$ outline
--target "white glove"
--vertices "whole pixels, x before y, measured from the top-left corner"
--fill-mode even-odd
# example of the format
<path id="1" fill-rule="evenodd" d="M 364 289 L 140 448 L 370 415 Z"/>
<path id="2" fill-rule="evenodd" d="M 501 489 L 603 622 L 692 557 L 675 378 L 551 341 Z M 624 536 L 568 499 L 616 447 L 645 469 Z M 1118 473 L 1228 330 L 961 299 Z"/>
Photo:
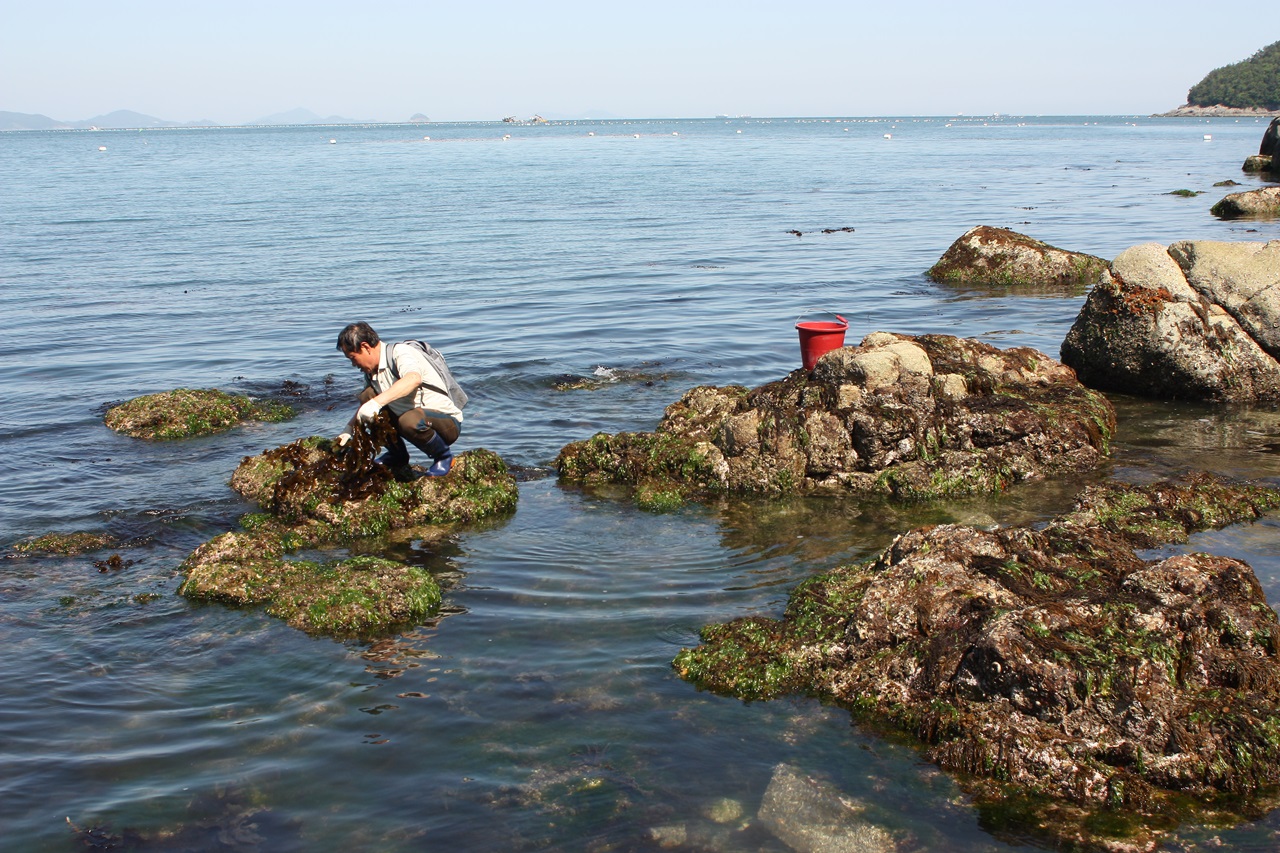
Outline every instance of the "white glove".
<path id="1" fill-rule="evenodd" d="M 336 440 L 339 447 L 345 447 L 352 439 L 352 434 L 344 432 L 337 436 Z"/>
<path id="2" fill-rule="evenodd" d="M 362 421 L 368 423 L 373 422 L 383 407 L 384 406 L 374 400 L 370 400 L 361 405 L 356 416 Z"/>

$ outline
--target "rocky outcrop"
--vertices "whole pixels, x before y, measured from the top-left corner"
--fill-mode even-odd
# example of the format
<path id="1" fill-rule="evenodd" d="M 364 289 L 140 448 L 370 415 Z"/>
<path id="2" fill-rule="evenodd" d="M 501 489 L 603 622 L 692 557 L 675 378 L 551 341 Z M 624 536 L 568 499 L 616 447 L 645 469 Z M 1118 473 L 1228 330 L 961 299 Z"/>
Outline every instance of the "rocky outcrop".
<path id="1" fill-rule="evenodd" d="M 105 425 L 116 431 L 135 437 L 159 440 L 186 438 L 223 432 L 245 421 L 279 422 L 293 417 L 294 409 L 286 404 L 267 401 L 256 401 L 244 396 L 231 394 L 215 389 L 176 389 L 171 391 L 138 397 L 110 408 L 104 417 Z"/>
<path id="2" fill-rule="evenodd" d="M 1261 141 L 1258 154 L 1270 157 L 1274 157 L 1278 153 L 1277 150 L 1280 146 L 1280 116 L 1272 119 L 1265 132 Z"/>
<path id="3" fill-rule="evenodd" d="M 1186 104 L 1165 113 L 1156 114 L 1152 117 L 1266 117 L 1276 115 L 1276 111 L 1260 107 L 1230 107 L 1220 104 L 1206 106 Z"/>
<path id="4" fill-rule="evenodd" d="M 823 354 L 812 371 L 796 370 L 784 379 L 752 390 L 739 386 L 693 388 L 668 408 L 654 433 L 601 434 L 563 447 L 555 463 L 564 481 L 576 483 L 622 483 L 634 486 L 642 506 L 658 509 L 726 493 L 861 493 L 913 499 L 998 490 L 1017 482 L 1061 472 L 1089 470 L 1104 456 L 1115 427 L 1114 411 L 1104 397 L 1081 386 L 1070 369 L 1032 348 L 1001 350 L 981 342 L 942 335 L 907 336 L 876 332 L 860 343 Z"/>
<path id="5" fill-rule="evenodd" d="M 1280 215 L 1280 187 L 1264 187 L 1264 188 L 1228 194 L 1211 208 L 1210 212 L 1221 219 L 1230 220 L 1246 218 L 1273 218 Z M 1259 166 L 1258 171 L 1269 171 L 1271 167 L 1270 161 Z"/>
<path id="6" fill-rule="evenodd" d="M 1186 539 L 1189 532 L 1250 520 L 1280 503 L 1280 491 L 1232 485 L 1202 475 L 1143 487 L 1114 484 L 1085 490 L 1073 511 L 1040 529 L 1006 528 L 987 531 L 952 525 L 921 528 L 900 536 L 874 560 L 817 575 L 794 589 L 782 620 L 753 616 L 702 630 L 703 645 L 679 652 L 673 667 L 698 686 L 752 701 L 803 692 L 849 707 L 863 722 L 904 731 L 921 741 L 929 760 L 954 773 L 985 810 L 1019 816 L 1025 830 L 1088 846 L 1148 849 L 1181 819 L 1194 819 L 1196 807 L 1227 822 L 1251 813 L 1280 777 L 1280 624 L 1251 568 L 1238 560 L 1196 553 L 1145 560 L 1135 550 Z"/>
<path id="7" fill-rule="evenodd" d="M 437 581 L 420 568 L 377 557 L 355 557 L 334 561 L 312 561 L 290 557 L 298 549 L 373 537 L 403 536 L 436 542 L 463 525 L 512 511 L 518 496 L 515 480 L 499 456 L 480 448 L 456 455 L 449 475 L 401 482 L 373 458 L 394 430 L 384 413 L 371 434 L 359 430 L 349 448 L 338 449 L 326 438 L 310 437 L 243 460 L 232 477 L 232 487 L 266 511 L 242 519 L 242 530 L 226 533 L 197 548 L 181 566 L 187 576 L 179 591 L 188 598 L 240 605 L 262 605 L 271 613 L 308 632 L 337 636 L 375 636 L 419 622 L 433 612 L 442 598 Z"/>
<path id="8" fill-rule="evenodd" d="M 1089 387 L 1165 399 L 1194 399 L 1221 402 L 1254 402 L 1280 400 L 1280 270 L 1280 241 L 1241 243 L 1184 240 L 1167 248 L 1151 243 L 1130 248 L 1115 259 L 1107 276 L 1090 294 L 1062 346 L 1061 357 Z"/>
<path id="9" fill-rule="evenodd" d="M 926 275 L 938 282 L 1066 287 L 1094 283 L 1107 266 L 1107 261 L 1090 255 L 1060 249 L 1011 230 L 986 226 L 976 226 L 957 239 Z"/>

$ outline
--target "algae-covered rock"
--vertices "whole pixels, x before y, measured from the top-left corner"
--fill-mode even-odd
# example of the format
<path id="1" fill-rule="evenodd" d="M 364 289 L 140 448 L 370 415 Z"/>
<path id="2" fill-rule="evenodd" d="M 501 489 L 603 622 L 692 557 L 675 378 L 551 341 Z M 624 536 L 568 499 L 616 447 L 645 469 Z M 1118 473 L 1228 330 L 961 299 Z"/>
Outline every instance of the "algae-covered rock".
<path id="1" fill-rule="evenodd" d="M 684 678 L 717 692 L 755 700 L 802 692 L 843 704 L 869 725 L 904 731 L 921 742 L 928 758 L 957 776 L 986 812 L 1018 820 L 1021 829 L 1088 846 L 1105 846 L 1118 837 L 1145 850 L 1184 819 L 1238 820 L 1256 814 L 1280 780 L 1280 625 L 1250 567 L 1238 560 L 1194 553 L 1144 561 L 1135 550 L 1210 527 L 1251 520 L 1280 503 L 1280 491 L 1198 477 L 1140 487 L 1113 485 L 1086 490 L 1074 511 L 1041 529 L 1009 528 L 986 531 L 952 525 L 921 528 L 899 536 L 877 559 L 817 575 L 793 590 L 783 619 L 751 617 L 703 629 L 703 645 L 680 651 L 673 665 Z"/>
<path id="2" fill-rule="evenodd" d="M 1210 213 L 1219 218 L 1229 220 L 1251 218 L 1270 219 L 1280 215 L 1280 187 L 1266 187 L 1257 189 L 1228 194 L 1211 208 Z M 1270 169 L 1270 160 L 1265 168 Z"/>
<path id="3" fill-rule="evenodd" d="M 222 432 L 246 421 L 280 422 L 293 417 L 294 411 L 289 405 L 267 401 L 256 401 L 244 396 L 231 394 L 215 389 L 177 389 L 171 391 L 138 397 L 108 409 L 104 421 L 109 428 L 134 437 L 159 440 L 180 439 Z"/>
<path id="4" fill-rule="evenodd" d="M 67 533 L 50 532 L 18 542 L 13 547 L 14 552 L 21 555 L 48 555 L 71 556 L 100 550 L 118 543 L 116 538 L 110 534 L 82 531 Z"/>
<path id="5" fill-rule="evenodd" d="M 1052 286 L 1065 287 L 1093 284 L 1107 267 L 1107 261 L 1091 255 L 1061 249 L 1011 230 L 982 225 L 972 228 L 954 242 L 926 275 L 938 282 Z"/>
<path id="6" fill-rule="evenodd" d="M 431 575 L 421 569 L 385 559 L 366 556 L 328 562 L 288 559 L 282 538 L 246 531 L 226 533 L 201 546 L 183 563 L 187 576 L 179 591 L 188 598 L 238 605 L 265 605 L 267 612 L 306 632 L 338 636 L 368 636 L 415 624 L 434 614 L 441 600 L 441 589 Z"/>
<path id="7" fill-rule="evenodd" d="M 232 476 L 231 486 L 283 522 L 306 527 L 308 538 L 324 541 L 381 534 L 389 530 L 474 521 L 510 511 L 516 504 L 518 493 L 515 480 L 498 454 L 481 448 L 455 455 L 451 472 L 445 477 L 420 477 L 410 482 L 397 482 L 389 469 L 372 463 L 352 470 L 328 439 L 312 436 L 243 460 Z"/>
<path id="8" fill-rule="evenodd" d="M 266 605 L 267 611 L 308 632 L 342 636 L 374 636 L 423 620 L 437 609 L 442 594 L 435 580 L 421 569 L 373 556 L 323 562 L 290 558 L 292 553 L 305 546 L 315 547 L 399 531 L 435 541 L 459 525 L 510 512 L 518 497 L 516 482 L 499 456 L 481 448 L 456 455 L 449 475 L 401 482 L 373 458 L 394 433 L 385 413 L 369 431 L 360 428 L 345 449 L 320 436 L 303 439 L 243 460 L 232 477 L 232 487 L 267 511 L 244 519 L 244 530 L 227 533 L 197 548 L 182 565 L 187 576 L 179 592 L 188 598 L 242 605 Z"/>
<path id="9" fill-rule="evenodd" d="M 563 447 L 555 464 L 566 482 L 631 484 L 641 505 L 659 509 L 732 491 L 775 495 L 795 493 L 858 493 L 917 499 L 999 490 L 1015 482 L 1061 472 L 1089 470 L 1104 457 L 1115 427 L 1114 410 L 1104 397 L 1079 385 L 1070 369 L 1029 347 L 1001 350 L 980 342 L 942 335 L 902 336 L 880 332 L 867 336 L 860 345 L 833 350 L 820 358 L 812 372 L 797 370 L 782 380 L 750 390 L 740 386 L 693 388 L 668 408 L 654 433 L 601 434 Z"/>

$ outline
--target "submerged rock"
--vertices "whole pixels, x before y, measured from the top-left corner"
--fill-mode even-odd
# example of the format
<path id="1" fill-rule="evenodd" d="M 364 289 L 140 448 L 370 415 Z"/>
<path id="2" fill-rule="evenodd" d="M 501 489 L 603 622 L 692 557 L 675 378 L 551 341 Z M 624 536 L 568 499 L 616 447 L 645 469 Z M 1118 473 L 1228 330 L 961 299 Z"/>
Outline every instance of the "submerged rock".
<path id="1" fill-rule="evenodd" d="M 891 833 L 861 817 L 864 808 L 830 784 L 804 775 L 792 766 L 781 764 L 776 766 L 763 797 L 758 816 L 759 821 L 796 853 L 896 853 L 898 846 Z"/>
<path id="2" fill-rule="evenodd" d="M 1240 819 L 1255 814 L 1280 778 L 1280 625 L 1250 567 L 1238 560 L 1196 553 L 1144 561 L 1134 549 L 1182 539 L 1190 532 L 1252 519 L 1280 503 L 1280 492 L 1197 476 L 1178 483 L 1095 487 L 1083 493 L 1074 511 L 1041 529 L 1010 528 L 987 531 L 952 525 L 921 528 L 899 536 L 876 560 L 819 574 L 794 589 L 782 620 L 752 617 L 703 629 L 701 646 L 680 651 L 673 664 L 681 676 L 711 690 L 752 700 L 803 692 L 842 704 L 867 724 L 905 731 L 922 742 L 928 758 L 957 776 L 986 812 L 1022 823 L 1020 829 L 1097 847 L 1123 838 L 1129 849 L 1148 849 L 1183 818 Z"/>
<path id="3" fill-rule="evenodd" d="M 693 388 L 668 408 L 654 433 L 601 434 L 563 447 L 555 464 L 566 482 L 631 484 L 641 505 L 659 509 L 728 492 L 880 494 L 906 500 L 998 490 L 1017 482 L 1054 473 L 1089 470 L 1104 457 L 1115 428 L 1114 411 L 1104 397 L 1079 385 L 1072 371 L 1033 348 L 1002 349 L 947 335 L 901 336 L 878 332 L 853 345 L 822 355 L 812 372 L 797 369 L 784 379 L 750 390 L 740 386 Z"/>
<path id="4" fill-rule="evenodd" d="M 279 422 L 293 417 L 295 411 L 289 405 L 267 401 L 256 401 L 244 396 L 234 395 L 215 389 L 178 389 L 139 397 L 108 409 L 104 419 L 106 426 L 114 430 L 134 437 L 158 440 L 180 439 L 223 432 L 245 421 Z"/>
<path id="5" fill-rule="evenodd" d="M 1226 220 L 1246 218 L 1274 218 L 1280 214 L 1280 187 L 1266 187 L 1258 189 L 1229 194 L 1213 206 L 1210 211 L 1213 215 Z M 1263 171 L 1270 171 L 1273 165 L 1270 158 L 1251 157 L 1249 161 L 1257 161 L 1254 165 L 1254 170 Z M 1247 161 L 1246 170 L 1251 170 Z"/>
<path id="6" fill-rule="evenodd" d="M 68 533 L 50 532 L 15 543 L 12 550 L 18 555 L 47 555 L 72 556 L 100 550 L 117 544 L 118 540 L 110 534 L 81 531 Z"/>
<path id="7" fill-rule="evenodd" d="M 957 239 L 926 275 L 939 282 L 1011 285 L 1038 285 L 1067 286 L 1093 284 L 1107 267 L 1107 261 L 1091 255 L 1060 249 L 1011 230 L 986 226 L 976 226 Z"/>
<path id="8" fill-rule="evenodd" d="M 266 513 L 245 517 L 242 530 L 226 533 L 197 548 L 182 565 L 187 576 L 179 591 L 188 598 L 242 605 L 266 605 L 267 611 L 308 632 L 340 636 L 372 636 L 414 624 L 433 613 L 440 603 L 441 591 L 435 580 L 421 569 L 377 557 L 355 557 L 339 561 L 319 562 L 292 558 L 290 554 L 300 548 L 401 531 L 419 538 L 439 539 L 459 525 L 503 514 L 514 508 L 518 495 L 515 481 L 499 456 L 482 448 L 457 454 L 449 475 L 401 482 L 372 458 L 393 429 L 384 414 L 372 435 L 359 431 L 350 447 L 341 451 L 327 439 L 313 436 L 241 461 L 232 479 L 232 486 L 245 497 L 260 504 Z"/>
<path id="9" fill-rule="evenodd" d="M 1252 402 L 1280 400 L 1280 241 L 1235 243 L 1185 240 L 1165 248 L 1155 243 L 1131 247 L 1118 256 L 1101 283 L 1092 290 L 1062 346 L 1061 357 L 1090 387 L 1164 399 L 1198 399 L 1219 402 Z"/>

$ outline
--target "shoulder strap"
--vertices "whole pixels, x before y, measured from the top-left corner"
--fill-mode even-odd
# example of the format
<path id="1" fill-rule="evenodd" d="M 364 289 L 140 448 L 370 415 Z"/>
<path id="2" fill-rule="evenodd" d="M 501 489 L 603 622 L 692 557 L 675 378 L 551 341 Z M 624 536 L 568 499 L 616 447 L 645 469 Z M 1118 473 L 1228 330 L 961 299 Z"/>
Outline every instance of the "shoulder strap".
<path id="1" fill-rule="evenodd" d="M 388 350 L 387 357 L 389 369 L 395 381 L 400 378 L 394 362 L 394 347 L 404 344 L 408 344 L 421 351 L 425 352 L 419 341 L 414 340 L 410 340 L 391 345 L 392 349 Z M 437 385 L 426 382 L 424 377 L 422 385 L 431 390 L 446 396 L 450 396 L 448 390 Z M 430 365 L 430 359 L 426 359 Z"/>

